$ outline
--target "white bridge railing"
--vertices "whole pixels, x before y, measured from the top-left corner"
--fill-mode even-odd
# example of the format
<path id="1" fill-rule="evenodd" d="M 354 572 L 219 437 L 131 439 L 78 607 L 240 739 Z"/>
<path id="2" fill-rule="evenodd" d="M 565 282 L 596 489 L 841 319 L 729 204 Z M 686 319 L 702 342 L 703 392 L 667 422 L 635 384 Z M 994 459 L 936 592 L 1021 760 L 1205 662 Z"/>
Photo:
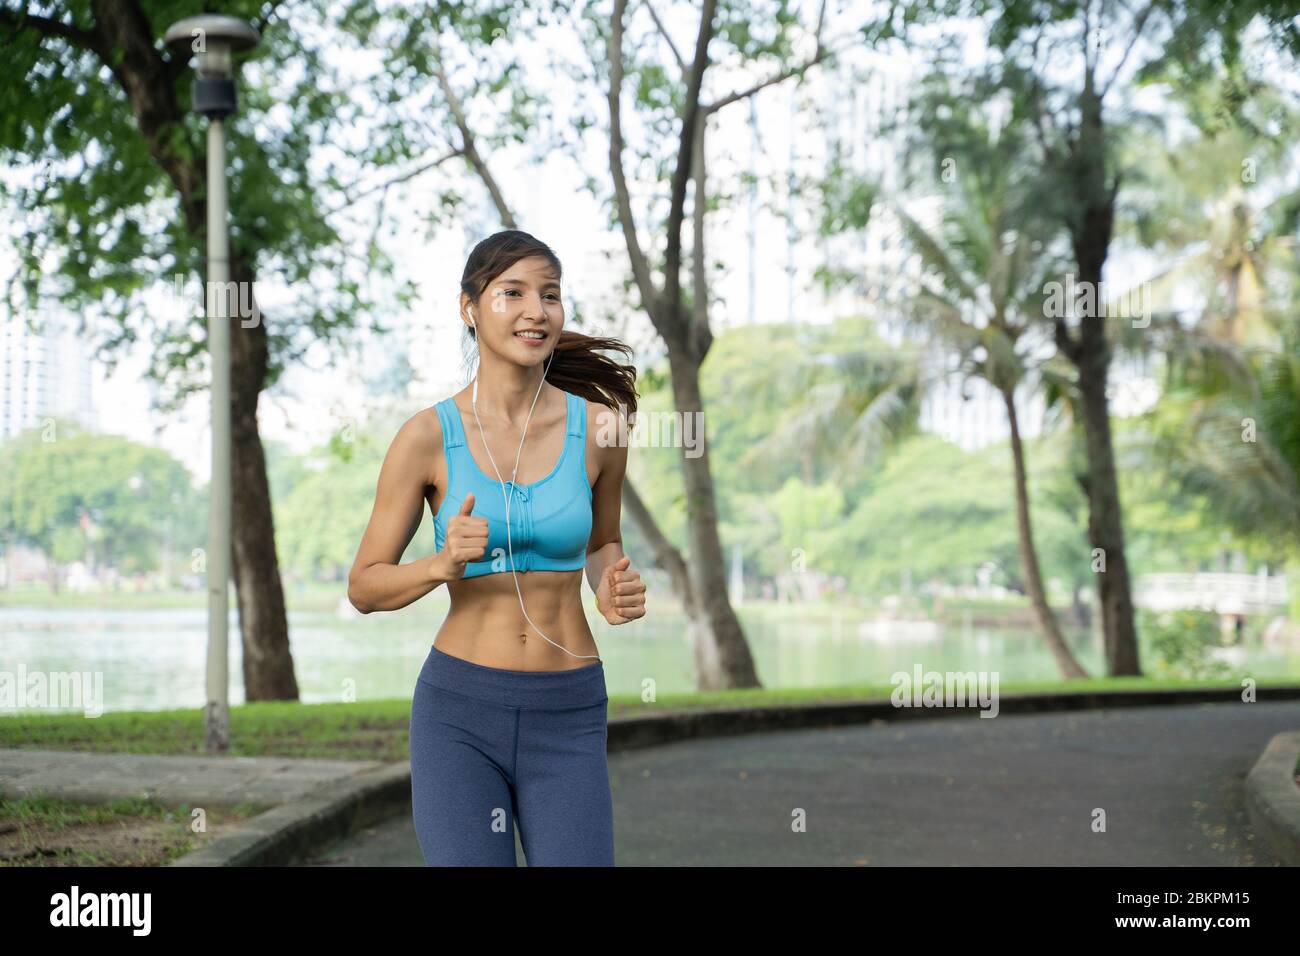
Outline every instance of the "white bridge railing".
<path id="1" fill-rule="evenodd" d="M 1287 602 L 1286 576 L 1235 573 L 1156 573 L 1138 576 L 1133 600 L 1137 606 L 1155 611 L 1186 610 L 1212 611 L 1222 614 L 1254 614 L 1267 613 L 1285 606 Z"/>

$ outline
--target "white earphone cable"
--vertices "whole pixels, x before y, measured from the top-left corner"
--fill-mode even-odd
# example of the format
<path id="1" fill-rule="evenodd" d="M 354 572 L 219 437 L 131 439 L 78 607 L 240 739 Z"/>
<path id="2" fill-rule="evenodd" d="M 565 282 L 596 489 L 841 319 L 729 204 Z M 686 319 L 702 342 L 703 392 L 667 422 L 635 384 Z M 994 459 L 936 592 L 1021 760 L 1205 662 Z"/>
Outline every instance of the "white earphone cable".
<path id="1" fill-rule="evenodd" d="M 511 571 L 524 617 L 544 639 L 572 656 L 582 659 L 599 659 L 599 655 L 577 655 L 552 640 L 542 632 L 527 614 L 513 561 L 513 553 L 510 526 L 511 499 L 516 486 L 515 480 L 528 425 L 531 419 L 531 415 L 545 383 L 545 376 L 554 357 L 555 351 L 553 347 L 542 376 L 542 380 L 526 420 L 510 484 L 511 492 L 507 494 L 505 482 L 488 446 L 477 411 L 478 370 L 476 369 L 471 403 L 484 447 L 487 451 L 501 486 L 506 515 L 505 520 Z M 565 443 L 569 440 L 566 424 Z"/>

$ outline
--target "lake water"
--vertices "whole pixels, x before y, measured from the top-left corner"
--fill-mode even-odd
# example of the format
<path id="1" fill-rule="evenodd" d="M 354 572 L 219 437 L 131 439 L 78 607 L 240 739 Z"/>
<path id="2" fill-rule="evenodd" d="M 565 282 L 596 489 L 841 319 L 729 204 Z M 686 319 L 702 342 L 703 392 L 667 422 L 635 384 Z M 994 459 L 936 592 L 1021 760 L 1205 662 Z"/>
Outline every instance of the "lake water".
<path id="1" fill-rule="evenodd" d="M 1056 679 L 1058 673 L 1041 639 L 1034 630 L 898 623 L 873 625 L 856 609 L 810 615 L 790 606 L 745 605 L 739 609 L 761 681 L 769 689 L 865 683 L 886 684 L 897 671 L 996 671 L 1000 682 Z M 202 708 L 205 704 L 206 608 L 126 610 L 0 608 L 0 681 L 7 673 L 12 687 L 19 673 L 88 672 L 102 680 L 102 711 Z M 349 687 L 357 700 L 410 698 L 417 675 L 446 611 L 446 598 L 424 600 L 401 611 L 344 618 L 325 612 L 290 611 L 291 648 L 303 703 L 342 701 Z M 645 679 L 653 679 L 660 694 L 695 690 L 694 674 L 680 616 L 657 609 L 653 617 L 616 627 L 596 617 L 590 623 L 604 662 L 609 694 L 639 694 Z M 1246 652 L 1251 674 L 1261 679 L 1300 678 L 1300 652 L 1272 653 L 1252 648 Z M 1069 630 L 1066 637 L 1089 673 L 1102 675 L 1098 637 Z M 230 618 L 230 703 L 243 703 L 241 652 L 235 611 Z M 0 714 L 33 709 L 20 687 L 13 706 L 0 699 Z"/>

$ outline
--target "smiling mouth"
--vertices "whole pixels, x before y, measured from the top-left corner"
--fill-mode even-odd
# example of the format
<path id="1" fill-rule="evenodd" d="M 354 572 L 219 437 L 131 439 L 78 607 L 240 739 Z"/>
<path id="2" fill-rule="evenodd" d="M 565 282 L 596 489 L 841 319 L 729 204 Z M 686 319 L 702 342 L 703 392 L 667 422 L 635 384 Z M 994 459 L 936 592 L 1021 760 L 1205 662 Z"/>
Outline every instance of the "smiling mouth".
<path id="1" fill-rule="evenodd" d="M 547 337 L 546 333 L 538 331 L 537 332 L 529 331 L 514 332 L 515 337 L 531 341 L 542 341 Z"/>

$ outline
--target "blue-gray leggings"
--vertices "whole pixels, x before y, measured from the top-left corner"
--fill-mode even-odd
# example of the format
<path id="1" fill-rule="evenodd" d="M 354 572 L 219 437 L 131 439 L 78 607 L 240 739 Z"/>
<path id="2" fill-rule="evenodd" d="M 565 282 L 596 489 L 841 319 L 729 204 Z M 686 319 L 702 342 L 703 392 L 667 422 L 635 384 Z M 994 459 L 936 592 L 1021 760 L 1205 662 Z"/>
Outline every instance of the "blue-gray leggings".
<path id="1" fill-rule="evenodd" d="M 417 679 L 411 712 L 410 743 L 413 818 L 423 856 L 428 866 L 516 866 L 515 825 L 528 866 L 614 866 L 613 809 L 607 762 L 608 702 L 602 661 L 562 671 L 517 671 L 484 666 L 444 653 L 434 646 Z"/>

